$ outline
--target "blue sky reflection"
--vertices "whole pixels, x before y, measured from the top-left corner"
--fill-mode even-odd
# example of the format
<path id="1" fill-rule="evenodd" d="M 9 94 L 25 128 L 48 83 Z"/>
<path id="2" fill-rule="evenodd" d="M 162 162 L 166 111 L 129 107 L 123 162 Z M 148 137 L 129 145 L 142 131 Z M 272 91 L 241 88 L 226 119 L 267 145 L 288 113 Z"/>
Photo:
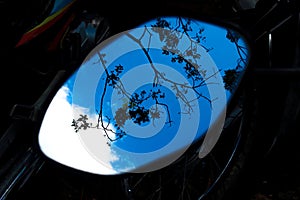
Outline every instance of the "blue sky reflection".
<path id="1" fill-rule="evenodd" d="M 73 111 L 65 113 L 70 123 L 59 124 L 60 116 L 46 115 L 40 133 L 40 144 L 44 144 L 42 149 L 47 156 L 67 165 L 72 165 L 85 171 L 102 174 L 112 174 L 130 171 L 137 172 L 141 170 L 156 170 L 173 162 L 187 149 L 192 142 L 202 137 L 211 125 L 226 108 L 226 102 L 230 100 L 231 92 L 227 90 L 222 94 L 224 87 L 222 77 L 227 69 L 243 70 L 247 61 L 247 46 L 242 38 L 233 42 L 226 38 L 228 31 L 224 28 L 196 21 L 190 23 L 189 35 L 182 36 L 180 29 L 172 30 L 184 23 L 184 17 L 179 24 L 178 18 L 165 18 L 169 23 L 167 27 L 157 27 L 153 29 L 151 25 L 162 25 L 155 20 L 146 23 L 139 28 L 116 35 L 103 42 L 91 52 L 78 70 L 68 79 L 59 92 L 63 91 L 66 95 L 55 95 L 53 102 L 49 107 L 49 111 L 61 108 L 63 103 Z M 70 128 L 72 120 L 78 129 L 72 132 L 81 142 L 90 157 L 85 156 L 84 160 L 96 161 L 104 166 L 102 172 L 97 164 L 92 167 L 82 167 L 69 161 L 64 163 L 63 158 L 56 159 L 56 150 L 45 145 L 55 145 L 45 141 L 53 141 L 50 130 L 43 128 L 62 124 L 54 131 L 65 130 L 71 135 Z M 65 143 L 69 149 L 78 148 L 79 142 L 76 147 L 69 143 L 66 136 Z M 161 165 L 152 164 L 158 158 L 163 159 L 165 163 Z M 244 48 L 245 55 L 237 53 L 242 49 L 236 49 L 239 45 Z M 197 34 L 201 44 L 196 44 L 193 34 Z M 59 137 L 66 133 L 62 132 Z M 147 168 L 148 163 L 151 167 Z"/>

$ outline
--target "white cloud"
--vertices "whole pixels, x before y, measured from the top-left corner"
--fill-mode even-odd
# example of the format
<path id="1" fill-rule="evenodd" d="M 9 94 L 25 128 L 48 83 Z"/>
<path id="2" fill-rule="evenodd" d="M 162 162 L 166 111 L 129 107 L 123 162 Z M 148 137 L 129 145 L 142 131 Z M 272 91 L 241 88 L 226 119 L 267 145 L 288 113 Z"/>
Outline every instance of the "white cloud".
<path id="1" fill-rule="evenodd" d="M 58 92 L 52 101 L 44 117 L 39 134 L 39 144 L 43 153 L 50 158 L 60 163 L 79 170 L 99 174 L 113 174 L 118 173 L 110 166 L 110 162 L 118 159 L 113 154 L 106 143 L 107 141 L 103 136 L 100 129 L 88 129 L 84 132 L 76 133 L 71 125 L 74 115 L 83 114 L 88 114 L 88 109 L 77 106 L 72 106 L 67 100 L 67 96 L 69 92 L 68 87 L 62 87 Z M 94 123 L 96 122 L 98 116 L 89 116 L 89 120 Z M 94 155 L 94 151 L 98 152 L 98 155 Z"/>

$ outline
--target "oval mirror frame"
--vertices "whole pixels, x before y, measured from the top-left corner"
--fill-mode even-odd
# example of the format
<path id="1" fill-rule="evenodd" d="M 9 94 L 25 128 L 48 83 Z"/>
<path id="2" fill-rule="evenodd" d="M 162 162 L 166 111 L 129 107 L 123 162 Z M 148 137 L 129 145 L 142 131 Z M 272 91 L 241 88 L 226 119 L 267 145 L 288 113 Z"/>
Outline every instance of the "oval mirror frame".
<path id="1" fill-rule="evenodd" d="M 90 52 L 80 66 L 66 81 L 57 92 L 51 102 L 44 116 L 38 135 L 38 143 L 41 150 L 47 157 L 59 163 L 78 170 L 101 175 L 113 175 L 127 173 L 140 173 L 158 170 L 171 164 L 184 154 L 191 144 L 203 139 L 199 151 L 199 158 L 205 157 L 213 148 L 221 134 L 226 116 L 226 110 L 247 68 L 250 57 L 250 47 L 245 36 L 238 31 L 229 27 L 184 17 L 169 16 L 156 18 L 139 25 L 135 28 L 115 34 L 99 44 Z"/>

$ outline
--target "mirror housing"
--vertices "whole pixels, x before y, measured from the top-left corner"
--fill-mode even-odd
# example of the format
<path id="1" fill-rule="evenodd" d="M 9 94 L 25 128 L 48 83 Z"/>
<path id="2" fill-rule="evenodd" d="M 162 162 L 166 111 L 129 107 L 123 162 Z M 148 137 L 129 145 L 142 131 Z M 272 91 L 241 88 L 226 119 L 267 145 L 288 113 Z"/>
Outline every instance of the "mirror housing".
<path id="1" fill-rule="evenodd" d="M 49 158 L 64 165 L 87 172 L 104 175 L 113 175 L 127 173 L 140 173 L 158 170 L 171 164 L 181 157 L 192 144 L 198 141 L 203 140 L 199 149 L 199 158 L 205 157 L 214 147 L 221 133 L 226 117 L 227 106 L 230 102 L 244 74 L 249 62 L 250 52 L 248 41 L 240 32 L 232 28 L 186 17 L 168 16 L 153 19 L 145 22 L 134 28 L 113 35 L 96 46 L 87 56 L 80 66 L 59 89 L 50 104 L 46 112 L 39 131 L 38 140 L 41 151 Z"/>

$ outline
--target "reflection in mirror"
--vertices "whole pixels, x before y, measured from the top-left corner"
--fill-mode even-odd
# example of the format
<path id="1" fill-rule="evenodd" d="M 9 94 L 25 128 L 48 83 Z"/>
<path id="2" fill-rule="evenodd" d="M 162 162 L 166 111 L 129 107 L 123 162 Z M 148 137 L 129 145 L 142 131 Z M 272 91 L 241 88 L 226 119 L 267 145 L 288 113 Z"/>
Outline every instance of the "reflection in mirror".
<path id="1" fill-rule="evenodd" d="M 145 23 L 136 28 L 116 34 L 98 45 L 87 57 L 75 73 L 67 80 L 54 97 L 44 117 L 39 134 L 39 144 L 43 153 L 53 160 L 73 168 L 97 174 L 120 174 L 126 172 L 145 172 L 157 170 L 172 163 L 182 156 L 191 144 L 205 137 L 198 157 L 203 157 L 211 150 L 218 139 L 224 123 L 227 103 L 231 98 L 242 77 L 248 62 L 249 53 L 247 41 L 237 32 L 229 28 L 181 17 L 161 17 Z"/>

